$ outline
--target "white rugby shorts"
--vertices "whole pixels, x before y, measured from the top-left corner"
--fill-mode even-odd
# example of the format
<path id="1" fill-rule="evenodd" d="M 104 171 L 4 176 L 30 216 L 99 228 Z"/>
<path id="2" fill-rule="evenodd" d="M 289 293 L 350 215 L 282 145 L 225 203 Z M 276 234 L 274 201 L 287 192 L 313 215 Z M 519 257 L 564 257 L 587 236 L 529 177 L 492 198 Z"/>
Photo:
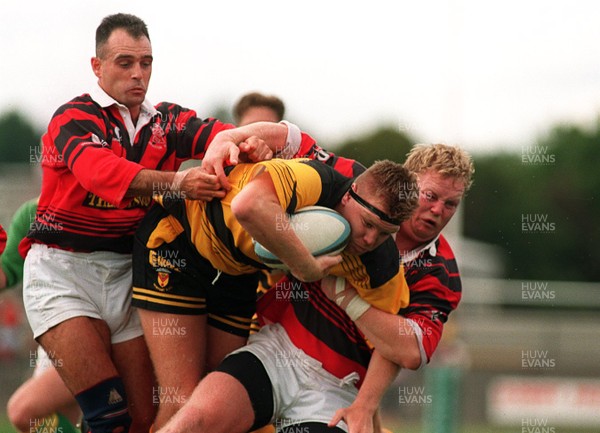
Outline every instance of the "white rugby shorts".
<path id="1" fill-rule="evenodd" d="M 25 310 L 35 338 L 39 337 L 51 328 L 71 318 L 83 316 L 100 319 L 106 322 L 111 332 L 111 343 L 116 344 L 141 336 L 143 332 L 137 312 L 131 305 L 132 270 L 131 265 L 131 255 L 103 251 L 88 253 L 71 252 L 35 243 L 28 253 L 24 264 L 23 295 Z"/>
<path id="2" fill-rule="evenodd" d="M 261 328 L 260 332 L 250 335 L 247 345 L 233 352 L 248 351 L 255 355 L 262 363 L 273 385 L 274 416 L 272 420 L 278 432 L 283 427 L 304 422 L 318 422 L 327 424 L 332 418 L 337 410 L 350 406 L 355 399 L 358 391 L 355 385 L 359 378 L 358 372 L 354 372 L 342 379 L 336 377 L 324 369 L 319 361 L 307 355 L 292 343 L 283 327 L 279 324 L 270 324 Z M 341 421 L 337 426 L 347 432 L 349 427 Z"/>

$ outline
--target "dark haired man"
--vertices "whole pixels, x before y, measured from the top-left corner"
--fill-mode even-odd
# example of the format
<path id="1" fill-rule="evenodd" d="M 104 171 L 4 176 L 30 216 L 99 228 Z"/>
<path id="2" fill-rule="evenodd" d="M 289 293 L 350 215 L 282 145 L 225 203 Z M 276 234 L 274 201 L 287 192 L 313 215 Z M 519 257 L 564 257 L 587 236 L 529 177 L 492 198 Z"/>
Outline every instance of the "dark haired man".
<path id="1" fill-rule="evenodd" d="M 66 385 L 75 396 L 93 433 L 147 432 L 154 417 L 152 370 L 137 313 L 130 305 L 131 271 L 131 247 L 134 232 L 151 203 L 151 195 L 164 193 L 177 194 L 192 199 L 210 200 L 225 194 L 216 176 L 199 167 L 177 172 L 184 159 L 205 157 L 209 144 L 217 162 L 226 157 L 235 163 L 240 153 L 252 161 L 271 156 L 273 148 L 285 147 L 287 128 L 282 124 L 259 124 L 237 129 L 213 119 L 199 120 L 194 111 L 167 102 L 153 106 L 146 98 L 153 62 L 152 48 L 145 23 L 134 15 L 116 14 L 105 17 L 96 31 L 96 55 L 91 60 L 92 69 L 98 80 L 98 86 L 89 93 L 72 99 L 56 111 L 43 138 L 42 170 L 43 179 L 36 219 L 22 247 L 29 248 L 24 271 L 24 303 L 34 336 L 50 356 Z"/>
<path id="2" fill-rule="evenodd" d="M 255 92 L 245 94 L 241 97 L 234 107 L 233 112 L 236 124 L 242 126 L 259 121 L 279 122 L 283 120 L 285 109 L 283 101 L 276 96 L 270 96 Z"/>

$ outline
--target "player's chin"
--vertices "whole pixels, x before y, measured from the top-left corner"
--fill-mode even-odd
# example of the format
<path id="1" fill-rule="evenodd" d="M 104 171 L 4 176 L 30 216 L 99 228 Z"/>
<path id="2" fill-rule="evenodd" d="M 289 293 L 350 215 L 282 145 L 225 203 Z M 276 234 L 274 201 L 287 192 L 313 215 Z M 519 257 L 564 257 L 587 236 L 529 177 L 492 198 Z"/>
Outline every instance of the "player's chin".
<path id="1" fill-rule="evenodd" d="M 345 249 L 344 252 L 348 254 L 355 255 L 360 255 L 365 253 L 369 250 L 365 248 L 360 246 L 355 243 L 351 242 Z"/>

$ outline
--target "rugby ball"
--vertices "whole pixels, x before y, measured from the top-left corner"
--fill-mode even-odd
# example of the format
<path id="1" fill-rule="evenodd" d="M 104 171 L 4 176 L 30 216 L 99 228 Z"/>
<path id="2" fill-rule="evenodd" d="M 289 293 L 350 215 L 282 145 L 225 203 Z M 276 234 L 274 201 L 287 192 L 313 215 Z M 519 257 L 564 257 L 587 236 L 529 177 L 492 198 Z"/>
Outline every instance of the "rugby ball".
<path id="1" fill-rule="evenodd" d="M 349 222 L 333 209 L 319 206 L 309 206 L 297 210 L 295 214 L 285 215 L 284 221 L 276 221 L 281 229 L 291 228 L 313 256 L 330 255 L 339 254 L 346 246 L 349 241 L 351 232 Z M 254 250 L 259 259 L 269 267 L 277 269 L 289 269 L 277 257 L 259 243 L 255 241 Z"/>

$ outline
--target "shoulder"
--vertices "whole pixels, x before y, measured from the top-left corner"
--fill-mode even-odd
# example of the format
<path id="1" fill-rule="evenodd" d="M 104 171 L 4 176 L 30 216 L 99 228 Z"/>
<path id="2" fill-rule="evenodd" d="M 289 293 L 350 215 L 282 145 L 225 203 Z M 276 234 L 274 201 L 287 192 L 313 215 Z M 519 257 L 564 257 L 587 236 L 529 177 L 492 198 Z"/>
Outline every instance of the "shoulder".
<path id="1" fill-rule="evenodd" d="M 347 183 L 349 177 L 343 174 L 338 171 L 331 165 L 327 163 L 324 163 L 318 160 L 308 159 L 304 159 L 299 162 L 308 166 L 319 174 L 319 176 L 325 180 L 328 180 L 339 183 Z"/>
<path id="2" fill-rule="evenodd" d="M 60 106 L 54 113 L 53 118 L 69 115 L 75 116 L 76 112 L 84 113 L 88 115 L 97 116 L 101 116 L 103 111 L 104 111 L 100 105 L 95 102 L 89 94 L 84 94 L 74 98 Z"/>
<path id="3" fill-rule="evenodd" d="M 405 275 L 409 285 L 411 287 L 419 282 L 433 277 L 440 284 L 455 292 L 461 292 L 461 285 L 459 269 L 453 252 L 450 245 L 444 237 L 441 235 L 434 244 L 435 248 L 428 248 L 424 250 L 414 259 L 405 264 Z"/>
<path id="4" fill-rule="evenodd" d="M 172 102 L 163 101 L 155 105 L 156 110 L 163 114 L 169 114 L 190 113 L 194 113 L 195 116 L 195 111 Z"/>
<path id="5" fill-rule="evenodd" d="M 440 235 L 436 243 L 437 252 L 437 256 L 449 260 L 454 260 L 455 256 L 450 244 L 443 235 Z"/>
<path id="6" fill-rule="evenodd" d="M 377 287 L 382 285 L 391 279 L 399 272 L 400 262 L 398 251 L 393 239 L 391 237 L 377 248 L 360 256 L 360 258 L 371 281 L 371 287 Z"/>

